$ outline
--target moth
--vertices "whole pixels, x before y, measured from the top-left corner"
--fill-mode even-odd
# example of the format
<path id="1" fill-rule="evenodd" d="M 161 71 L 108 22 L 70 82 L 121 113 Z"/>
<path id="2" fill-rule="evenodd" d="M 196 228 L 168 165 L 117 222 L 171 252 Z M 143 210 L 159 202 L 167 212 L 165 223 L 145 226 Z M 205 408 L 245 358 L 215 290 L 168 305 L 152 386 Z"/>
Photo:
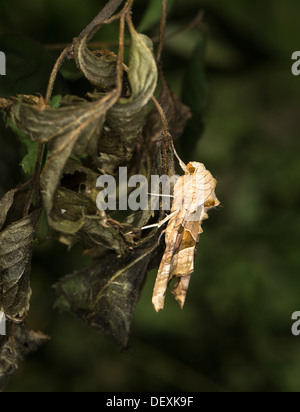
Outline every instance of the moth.
<path id="1" fill-rule="evenodd" d="M 180 164 L 185 174 L 177 179 L 174 188 L 174 195 L 172 207 L 165 233 L 165 242 L 166 246 L 164 254 L 160 264 L 154 287 L 152 302 L 154 307 L 157 312 L 163 309 L 167 289 L 169 284 L 173 278 L 178 278 L 172 292 L 182 309 L 183 308 L 192 273 L 194 272 L 194 267 L 195 255 L 199 241 L 200 235 L 203 231 L 202 226 L 202 222 L 208 218 L 207 212 L 211 209 L 217 207 L 220 203 L 216 196 L 215 191 L 217 181 L 202 163 L 194 162 L 190 162 L 187 166 L 180 160 Z"/>

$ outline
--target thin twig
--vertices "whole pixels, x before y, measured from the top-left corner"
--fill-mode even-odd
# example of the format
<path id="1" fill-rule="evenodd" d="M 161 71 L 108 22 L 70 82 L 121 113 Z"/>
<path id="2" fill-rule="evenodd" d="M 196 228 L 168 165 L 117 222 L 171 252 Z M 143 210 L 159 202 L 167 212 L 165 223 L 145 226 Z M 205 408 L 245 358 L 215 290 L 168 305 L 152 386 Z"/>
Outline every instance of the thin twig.
<path id="1" fill-rule="evenodd" d="M 159 40 L 156 58 L 158 63 L 160 63 L 161 59 L 161 55 L 163 50 L 165 34 L 166 23 L 167 19 L 167 10 L 168 0 L 162 0 L 162 8 L 160 26 Z"/>
<path id="2" fill-rule="evenodd" d="M 123 62 L 124 58 L 124 41 L 125 25 L 125 21 L 130 13 L 131 8 L 134 0 L 127 0 L 127 1 L 123 9 L 119 14 L 120 14 L 119 19 L 120 17 L 119 39 L 119 50 L 117 64 L 117 89 L 119 93 L 121 93 L 123 86 L 123 70 L 127 68 L 126 67 Z"/>
<path id="3" fill-rule="evenodd" d="M 169 128 L 167 119 L 163 109 L 157 99 L 153 96 L 152 95 L 152 100 L 158 111 L 160 115 L 163 126 L 163 132 L 165 133 L 169 133 Z"/>
<path id="4" fill-rule="evenodd" d="M 194 19 L 186 25 L 165 36 L 165 42 L 166 42 L 192 29 L 197 26 L 200 26 L 201 23 L 203 23 L 204 11 L 202 10 L 198 12 L 198 13 Z M 152 38 L 152 41 L 155 43 L 159 42 L 159 36 L 157 36 Z"/>
<path id="5" fill-rule="evenodd" d="M 177 152 L 175 148 L 173 139 L 169 131 L 169 128 L 167 119 L 163 109 L 160 104 L 154 96 L 153 95 L 152 100 L 158 111 L 160 115 L 163 127 L 162 136 L 164 140 L 164 150 L 166 153 L 166 143 L 168 142 L 170 143 L 175 156 L 179 162 L 180 165 L 183 170 L 187 170 L 185 163 L 182 161 Z"/>
<path id="6" fill-rule="evenodd" d="M 110 0 L 106 5 L 100 12 L 86 28 L 81 32 L 77 38 L 79 40 L 80 40 L 87 35 L 87 41 L 92 38 L 101 25 L 112 16 L 119 7 L 125 0 Z"/>
<path id="7" fill-rule="evenodd" d="M 60 55 L 55 64 L 51 73 L 48 84 L 45 100 L 46 105 L 49 105 L 50 101 L 53 91 L 55 81 L 59 70 L 61 66 L 68 54 L 72 51 L 73 47 L 73 45 L 68 45 L 63 51 Z"/>
<path id="8" fill-rule="evenodd" d="M 110 0 L 106 5 L 89 25 L 74 39 L 72 44 L 67 46 L 62 52 L 57 61 L 51 73 L 47 89 L 45 100 L 46 104 L 49 104 L 53 91 L 54 84 L 59 70 L 62 64 L 66 58 L 72 54 L 74 48 L 74 44 L 79 41 L 86 36 L 88 41 L 95 33 L 107 19 L 109 19 L 112 15 L 125 0 Z M 129 2 L 131 7 L 133 0 L 128 0 L 124 8 L 128 9 L 128 4 Z"/>
<path id="9" fill-rule="evenodd" d="M 168 170 L 167 153 L 167 142 L 170 141 L 174 142 L 173 141 L 171 134 L 169 133 L 169 129 L 168 122 L 166 116 L 162 107 L 158 101 L 154 96 L 152 96 L 152 100 L 154 104 L 160 115 L 163 127 L 162 135 L 163 139 L 163 158 L 164 174 L 167 174 Z"/>
<path id="10" fill-rule="evenodd" d="M 119 51 L 118 55 L 117 74 L 117 89 L 121 92 L 123 85 L 123 70 L 124 50 L 124 41 L 125 21 L 125 14 L 123 14 L 120 18 L 119 39 Z"/>
<path id="11" fill-rule="evenodd" d="M 192 29 L 200 24 L 203 20 L 204 12 L 200 11 L 194 19 L 185 26 L 169 34 L 165 34 L 164 43 L 174 38 L 183 33 Z M 118 40 L 109 40 L 105 41 L 91 41 L 86 44 L 91 49 L 106 49 L 110 47 L 114 47 L 118 46 Z M 66 43 L 57 43 L 55 44 L 45 44 L 44 46 L 47 50 L 52 51 L 57 51 L 62 50 L 69 45 Z M 155 36 L 151 38 L 153 43 L 159 43 L 160 39 L 160 36 Z M 106 24 L 110 22 L 114 17 L 119 18 L 119 14 L 110 19 L 103 23 Z M 124 46 L 129 46 L 131 41 L 124 41 Z"/>

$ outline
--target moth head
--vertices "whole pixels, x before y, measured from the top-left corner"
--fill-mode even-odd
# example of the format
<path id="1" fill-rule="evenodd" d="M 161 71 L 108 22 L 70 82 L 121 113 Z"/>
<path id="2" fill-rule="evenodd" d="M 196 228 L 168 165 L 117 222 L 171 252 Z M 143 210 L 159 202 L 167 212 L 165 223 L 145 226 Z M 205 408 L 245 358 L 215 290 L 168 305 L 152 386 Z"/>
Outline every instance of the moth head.
<path id="1" fill-rule="evenodd" d="M 197 162 L 191 161 L 193 162 L 189 162 L 187 166 L 187 171 L 189 174 L 200 173 L 204 171 L 205 169 L 205 168 L 204 164 Z"/>

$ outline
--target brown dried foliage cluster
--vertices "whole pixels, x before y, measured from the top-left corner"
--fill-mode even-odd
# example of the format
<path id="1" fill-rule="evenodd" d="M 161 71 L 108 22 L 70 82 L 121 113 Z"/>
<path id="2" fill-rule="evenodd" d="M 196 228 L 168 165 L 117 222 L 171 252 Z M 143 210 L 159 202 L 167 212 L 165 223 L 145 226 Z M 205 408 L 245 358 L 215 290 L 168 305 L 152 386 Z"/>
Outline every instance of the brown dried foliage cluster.
<path id="1" fill-rule="evenodd" d="M 132 0 L 128 0 L 119 13 L 111 17 L 124 1 L 111 0 L 98 16 L 62 53 L 53 70 L 46 96 L 15 96 L 8 100 L 0 98 L 0 108 L 6 111 L 7 117 L 19 131 L 29 136 L 38 146 L 36 165 L 31 180 L 6 194 L 0 204 L 0 310 L 7 315 L 7 335 L 0 338 L 0 388 L 17 367 L 19 359 L 48 339 L 44 334 L 30 331 L 25 323 L 31 295 L 30 278 L 32 247 L 39 216 L 45 215 L 50 229 L 60 241 L 71 247 L 77 242 L 82 242 L 95 261 L 90 267 L 66 276 L 55 285 L 57 295 L 56 308 L 69 310 L 88 324 L 110 336 L 122 347 L 126 346 L 133 312 L 147 271 L 158 265 L 163 254 L 154 291 L 153 301 L 156 310 L 162 309 L 168 283 L 174 276 L 179 278 L 173 292 L 182 307 L 193 268 L 194 255 L 201 231 L 201 223 L 210 208 L 219 205 L 214 193 L 216 182 L 202 164 L 190 163 L 187 167 L 181 163 L 186 174 L 201 175 L 206 183 L 205 202 L 196 205 L 200 214 L 197 222 L 188 222 L 188 215 L 196 212 L 190 204 L 196 190 L 192 184 L 189 197 L 180 209 L 176 210 L 176 190 L 180 191 L 183 183 L 179 180 L 175 189 L 175 197 L 165 237 L 166 249 L 164 254 L 159 239 L 162 229 L 154 228 L 150 231 L 140 231 L 146 224 L 158 222 L 165 216 L 150 210 L 132 213 L 120 221 L 108 212 L 99 212 L 96 206 L 97 189 L 96 181 L 100 173 L 118 175 L 119 166 L 127 166 L 130 174 L 166 174 L 174 175 L 174 148 L 171 134 L 179 138 L 191 116 L 190 111 L 168 87 L 159 68 L 163 37 L 162 32 L 157 58 L 153 55 L 153 44 L 148 37 L 137 32 L 131 20 Z M 58 108 L 51 108 L 50 101 L 56 75 L 65 58 L 74 58 L 79 69 L 96 89 L 84 98 L 68 95 L 63 97 Z M 101 26 L 118 19 L 120 23 L 119 54 L 91 52 L 87 44 Z M 124 29 L 127 24 L 131 38 L 130 55 L 128 67 L 124 64 Z M 154 97 L 160 73 L 162 89 L 158 102 Z M 151 110 L 151 102 L 155 103 Z"/>

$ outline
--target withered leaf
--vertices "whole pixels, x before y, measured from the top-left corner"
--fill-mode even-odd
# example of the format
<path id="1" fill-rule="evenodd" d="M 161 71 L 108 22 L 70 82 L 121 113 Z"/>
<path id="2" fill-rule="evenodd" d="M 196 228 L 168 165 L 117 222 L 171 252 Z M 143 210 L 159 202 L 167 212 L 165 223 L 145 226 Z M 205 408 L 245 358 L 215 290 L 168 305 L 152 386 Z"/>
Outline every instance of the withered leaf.
<path id="1" fill-rule="evenodd" d="M 72 178 L 72 185 L 78 185 L 78 192 L 83 193 L 88 198 L 95 204 L 99 191 L 97 188 L 97 180 L 99 177 L 99 173 L 97 173 L 93 170 L 80 164 L 79 162 L 72 159 L 69 159 L 66 164 L 64 170 L 64 180 L 66 176 Z M 68 187 L 68 184 L 64 185 L 62 180 L 61 185 L 74 191 L 74 187 Z M 75 179 L 76 175 L 81 177 L 76 184 Z"/>
<path id="2" fill-rule="evenodd" d="M 96 209 L 95 205 L 92 201 L 82 194 L 76 193 L 71 190 L 59 187 L 56 192 L 53 198 L 53 207 L 50 219 L 51 225 L 56 231 L 68 234 L 76 234 L 83 226 L 85 222 L 85 215 L 96 215 Z"/>
<path id="3" fill-rule="evenodd" d="M 60 185 L 57 189 L 53 199 L 53 206 L 50 218 L 51 226 L 57 231 L 64 234 L 69 235 L 69 240 L 73 237 L 71 244 L 81 240 L 90 246 L 97 246 L 101 245 L 107 248 L 115 250 L 118 255 L 123 254 L 128 247 L 126 240 L 121 231 L 121 225 L 114 225 L 113 222 L 105 212 L 97 210 L 96 199 L 99 193 L 96 183 L 99 175 L 92 170 L 69 158 L 64 169 L 64 174 Z"/>
<path id="4" fill-rule="evenodd" d="M 102 98 L 92 102 L 85 101 L 81 99 L 77 101 L 73 99 L 63 100 L 63 106 L 58 109 L 44 108 L 41 109 L 37 106 L 20 102 L 14 106 L 11 112 L 11 117 L 14 122 L 21 130 L 30 135 L 32 139 L 41 142 L 48 142 L 49 152 L 49 158 L 41 177 L 41 183 L 43 194 L 44 204 L 49 215 L 51 213 L 53 202 L 53 197 L 61 178 L 64 167 L 71 154 L 82 156 L 83 153 L 89 153 L 94 156 L 97 151 L 97 146 L 107 110 L 113 105 L 118 98 L 118 90 L 114 90 Z"/>
<path id="5" fill-rule="evenodd" d="M 29 303 L 31 292 L 29 279 L 31 267 L 32 245 L 39 212 L 38 209 L 28 216 L 10 225 L 0 233 L 0 310 L 4 312 L 7 316 L 14 318 L 22 318 L 27 312 L 29 308 Z"/>
<path id="6" fill-rule="evenodd" d="M 0 98 L 0 108 L 1 110 L 5 110 L 11 107 L 12 103 L 11 104 L 11 100 L 2 98 Z"/>
<path id="7" fill-rule="evenodd" d="M 58 188 L 54 198 L 54 204 L 51 219 L 52 227 L 58 231 L 69 235 L 73 235 L 75 239 L 80 240 L 91 246 L 97 246 L 101 245 L 107 248 L 115 250 L 118 255 L 123 255 L 128 248 L 126 240 L 119 229 L 113 226 L 110 222 L 105 213 L 101 214 L 97 213 L 96 203 L 84 195 L 64 188 Z"/>
<path id="8" fill-rule="evenodd" d="M 96 200 L 98 192 L 96 186 L 98 175 L 90 169 L 86 168 L 76 161 L 69 159 L 65 166 L 61 182 L 57 189 L 53 198 L 53 205 L 49 220 L 53 228 L 58 231 L 67 234 L 76 234 L 84 225 L 86 215 L 97 215 Z"/>
<path id="9" fill-rule="evenodd" d="M 113 338 L 121 347 L 125 347 L 127 343 L 131 320 L 135 305 L 139 296 L 140 290 L 144 280 L 153 250 L 157 247 L 157 238 L 151 240 L 140 247 L 118 259 L 114 253 L 109 253 L 93 264 L 90 268 L 65 277 L 55 286 L 59 297 L 56 303 L 57 307 L 62 310 L 69 310 L 79 318 L 85 321 L 90 326 L 103 332 L 108 336 Z"/>
<path id="10" fill-rule="evenodd" d="M 75 42 L 74 51 L 76 62 L 78 66 L 90 83 L 98 87 L 103 90 L 111 89 L 115 85 L 116 81 L 116 69 L 117 65 L 116 61 L 116 57 L 112 54 L 97 55 L 97 54 L 90 51 L 87 46 L 87 42 L 88 34 L 79 41 Z"/>
<path id="11" fill-rule="evenodd" d="M 119 135 L 122 141 L 124 141 L 129 148 L 140 134 L 146 122 L 147 110 L 147 105 L 152 97 L 157 85 L 157 68 L 154 56 L 152 50 L 152 42 L 147 36 L 137 33 L 134 28 L 130 25 L 131 42 L 128 78 L 131 90 L 131 96 L 128 98 L 121 97 L 115 106 L 109 110 L 107 117 L 107 124 L 113 131 Z"/>
<path id="12" fill-rule="evenodd" d="M 1 200 L 0 203 L 0 230 L 1 230 L 7 218 L 7 216 L 8 212 L 13 204 L 15 195 L 18 190 L 19 189 L 13 189 L 5 194 Z"/>
<path id="13" fill-rule="evenodd" d="M 23 359 L 23 357 L 37 349 L 41 345 L 49 340 L 50 338 L 40 332 L 35 332 L 27 328 L 27 326 L 22 324 L 15 324 L 8 321 L 7 326 L 6 336 L 0 336 L 0 391 L 3 390 L 9 378 L 18 368 L 19 361 Z"/>

